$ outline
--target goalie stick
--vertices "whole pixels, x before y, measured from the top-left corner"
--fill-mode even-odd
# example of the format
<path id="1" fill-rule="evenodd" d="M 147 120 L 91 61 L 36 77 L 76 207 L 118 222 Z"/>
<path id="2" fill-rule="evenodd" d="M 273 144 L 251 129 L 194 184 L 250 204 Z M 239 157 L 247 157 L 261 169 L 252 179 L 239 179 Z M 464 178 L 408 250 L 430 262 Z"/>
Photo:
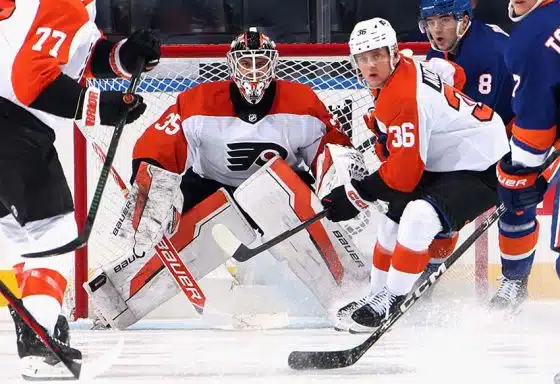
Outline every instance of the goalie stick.
<path id="1" fill-rule="evenodd" d="M 246 261 L 260 253 L 261 253 L 294 235 L 324 217 L 328 211 L 324 210 L 317 213 L 313 216 L 295 227 L 282 233 L 260 245 L 254 248 L 249 248 L 244 244 L 230 231 L 228 227 L 222 224 L 216 224 L 212 229 L 212 236 L 221 249 L 230 257 L 232 257 L 236 260 L 242 262 Z"/>
<path id="2" fill-rule="evenodd" d="M 117 124 L 113 132 L 105 161 L 102 168 L 84 226 L 77 238 L 63 245 L 56 248 L 44 251 L 22 254 L 21 256 L 25 258 L 38 258 L 62 255 L 73 251 L 86 245 L 91 234 L 96 216 L 99 209 L 102 197 L 116 153 L 116 151 L 126 123 L 126 119 L 128 115 L 128 111 L 126 111 Z M 135 92 L 139 83 L 144 65 L 144 57 L 137 64 L 137 70 L 132 77 L 124 97 L 125 103 L 127 100 L 127 94 L 129 96 Z"/>
<path id="3" fill-rule="evenodd" d="M 402 317 L 426 291 L 429 287 L 434 285 L 441 277 L 472 245 L 481 235 L 501 217 L 506 210 L 505 206 L 501 203 L 481 224 L 440 266 L 437 271 L 434 272 L 423 281 L 414 292 L 411 292 L 400 306 L 363 342 L 357 346 L 346 350 L 332 351 L 294 351 L 290 353 L 288 360 L 288 365 L 293 369 L 297 370 L 320 369 L 330 369 L 341 368 L 353 365 L 392 327 L 394 323 Z M 550 155 L 542 167 L 543 170 L 548 167 L 560 157 L 560 151 L 557 150 Z"/>
<path id="4" fill-rule="evenodd" d="M 2 294 L 14 310 L 31 329 L 44 344 L 68 369 L 77 381 L 79 379 L 81 371 L 81 363 L 68 358 L 61 349 L 59 345 L 54 341 L 44 328 L 41 327 L 37 321 L 25 307 L 21 299 L 18 299 L 2 280 L 0 280 L 0 294 Z"/>
<path id="5" fill-rule="evenodd" d="M 199 315 L 203 315 L 206 301 L 205 295 L 192 274 L 183 262 L 174 246 L 165 235 L 160 242 L 156 245 L 155 249 L 156 253 L 179 287 L 191 303 Z M 111 173 L 115 181 L 121 190 L 125 198 L 128 196 L 128 189 L 124 181 L 118 173 L 115 168 L 111 166 Z M 107 159 L 102 149 L 98 144 L 93 142 L 92 145 L 95 152 L 103 162 Z"/>

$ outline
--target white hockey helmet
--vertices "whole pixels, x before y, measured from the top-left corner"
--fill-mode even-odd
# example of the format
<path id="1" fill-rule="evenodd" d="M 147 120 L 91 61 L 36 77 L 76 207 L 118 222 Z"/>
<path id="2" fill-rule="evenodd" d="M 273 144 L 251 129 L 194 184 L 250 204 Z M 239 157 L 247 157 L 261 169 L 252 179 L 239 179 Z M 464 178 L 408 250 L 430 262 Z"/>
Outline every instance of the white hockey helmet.
<path id="1" fill-rule="evenodd" d="M 538 7 L 544 0 L 537 0 L 533 7 L 530 9 L 524 14 L 519 16 L 515 15 L 513 6 L 512 1 L 513 0 L 510 0 L 508 6 L 508 14 L 510 19 L 515 22 L 518 22 Z"/>
<path id="2" fill-rule="evenodd" d="M 357 67 L 354 57 L 356 54 L 384 47 L 388 48 L 391 61 L 391 70 L 393 70 L 396 63 L 394 61 L 395 53 L 398 52 L 398 45 L 395 31 L 387 20 L 377 17 L 368 20 L 362 21 L 356 24 L 350 36 L 349 42 L 350 52 L 350 56 L 352 64 Z"/>

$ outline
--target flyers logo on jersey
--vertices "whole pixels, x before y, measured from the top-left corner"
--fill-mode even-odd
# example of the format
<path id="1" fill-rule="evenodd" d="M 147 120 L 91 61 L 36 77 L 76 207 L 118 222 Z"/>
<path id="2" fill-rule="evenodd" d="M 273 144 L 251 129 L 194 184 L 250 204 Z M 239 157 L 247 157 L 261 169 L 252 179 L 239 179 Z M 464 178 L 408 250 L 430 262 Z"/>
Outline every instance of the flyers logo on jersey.
<path id="1" fill-rule="evenodd" d="M 278 155 L 284 159 L 286 159 L 288 154 L 287 150 L 283 147 L 275 143 L 267 142 L 241 142 L 239 143 L 235 143 L 227 144 L 228 149 L 227 154 L 228 169 L 232 171 L 246 171 L 253 165 L 262 166 L 276 155 Z"/>

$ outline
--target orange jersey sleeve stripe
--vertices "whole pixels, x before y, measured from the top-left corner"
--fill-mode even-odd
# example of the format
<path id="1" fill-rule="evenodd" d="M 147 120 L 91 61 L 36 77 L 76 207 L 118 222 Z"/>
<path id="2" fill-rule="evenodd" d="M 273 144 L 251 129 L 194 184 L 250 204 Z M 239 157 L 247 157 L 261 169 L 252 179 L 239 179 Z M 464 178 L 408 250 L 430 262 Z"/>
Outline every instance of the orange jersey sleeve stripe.
<path id="1" fill-rule="evenodd" d="M 42 91 L 47 86 L 61 73 L 60 66 L 68 63 L 70 47 L 76 33 L 83 25 L 89 21 L 89 16 L 82 2 L 65 2 L 61 4 L 58 0 L 41 0 L 35 18 L 22 45 L 17 53 L 13 64 L 11 81 L 15 96 L 24 105 L 30 105 Z M 59 7 L 65 7 L 64 13 L 60 11 Z"/>
<path id="2" fill-rule="evenodd" d="M 557 126 L 555 125 L 549 128 L 545 129 L 527 129 L 520 127 L 514 123 L 512 129 L 512 135 L 518 140 L 529 147 L 540 151 L 544 151 L 551 147 L 556 139 L 557 135 Z"/>

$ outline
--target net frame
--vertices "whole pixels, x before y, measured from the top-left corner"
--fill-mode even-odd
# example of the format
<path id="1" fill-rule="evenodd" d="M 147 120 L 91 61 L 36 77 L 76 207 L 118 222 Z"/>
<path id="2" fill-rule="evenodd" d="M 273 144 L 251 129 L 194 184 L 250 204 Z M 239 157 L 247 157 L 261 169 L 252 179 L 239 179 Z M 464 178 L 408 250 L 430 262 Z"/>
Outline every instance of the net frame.
<path id="1" fill-rule="evenodd" d="M 357 80 L 348 76 L 350 70 L 348 57 L 349 51 L 347 44 L 277 44 L 280 58 L 279 69 L 279 77 L 307 83 L 314 87 L 318 84 L 313 82 L 321 81 L 324 87 L 326 80 L 316 80 L 321 77 L 313 71 L 326 71 L 325 68 L 308 68 L 316 61 L 330 63 L 331 67 L 339 66 L 346 76 L 341 79 L 335 78 L 326 84 L 334 89 L 353 90 L 364 92 Z M 229 45 L 222 44 L 218 45 L 170 45 L 162 46 L 162 63 L 154 73 L 148 73 L 139 86 L 140 92 L 176 92 L 196 85 L 198 81 L 187 76 L 181 79 L 179 88 L 171 80 L 165 86 L 172 87 L 163 89 L 160 84 L 155 86 L 151 79 L 171 68 L 180 67 L 189 61 L 193 62 L 216 59 L 224 64 Z M 74 191 L 76 218 L 79 230 L 83 227 L 88 207 L 88 188 L 91 183 L 91 172 L 89 159 L 90 155 L 89 145 L 77 127 L 74 133 Z M 88 278 L 89 266 L 93 258 L 89 246 L 76 251 L 72 289 L 74 305 L 73 318 L 88 318 L 89 303 L 87 295 L 81 286 Z M 484 278 L 487 274 L 487 252 L 478 245 L 475 267 L 476 292 L 484 292 L 487 283 Z M 418 43 L 410 42 L 399 44 L 399 49 L 411 49 L 416 57 L 426 55 L 429 47 L 428 43 Z M 127 82 L 120 78 L 106 83 L 93 81 L 95 85 L 104 90 L 104 84 L 110 84 L 111 89 L 125 90 Z M 282 74 L 282 63 L 293 63 L 288 68 L 294 73 Z M 221 76 L 204 78 L 204 81 L 223 79 L 223 73 L 220 69 Z M 368 145 L 368 141 L 360 139 L 355 145 Z M 361 114 L 366 106 L 360 106 Z M 160 114 L 166 109 L 162 107 Z M 342 125 L 349 122 L 341 121 Z"/>

